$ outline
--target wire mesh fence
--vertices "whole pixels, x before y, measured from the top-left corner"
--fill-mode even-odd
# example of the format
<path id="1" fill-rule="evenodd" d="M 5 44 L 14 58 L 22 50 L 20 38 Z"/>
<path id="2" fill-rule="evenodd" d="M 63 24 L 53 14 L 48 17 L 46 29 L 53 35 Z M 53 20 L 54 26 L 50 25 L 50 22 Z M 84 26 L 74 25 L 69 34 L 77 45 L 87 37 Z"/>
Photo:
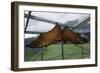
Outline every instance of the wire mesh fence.
<path id="1" fill-rule="evenodd" d="M 38 61 L 53 60 L 60 60 L 75 59 L 79 59 L 90 58 L 90 44 L 88 43 L 84 44 L 80 44 L 78 45 L 82 47 L 79 47 L 73 44 L 63 44 L 63 48 L 61 47 L 61 44 L 53 44 L 47 47 L 43 48 L 37 48 L 31 49 L 33 48 L 29 48 L 27 49 L 31 51 L 25 51 L 26 57 L 25 56 L 25 61 Z M 61 50 L 63 49 L 63 51 Z"/>

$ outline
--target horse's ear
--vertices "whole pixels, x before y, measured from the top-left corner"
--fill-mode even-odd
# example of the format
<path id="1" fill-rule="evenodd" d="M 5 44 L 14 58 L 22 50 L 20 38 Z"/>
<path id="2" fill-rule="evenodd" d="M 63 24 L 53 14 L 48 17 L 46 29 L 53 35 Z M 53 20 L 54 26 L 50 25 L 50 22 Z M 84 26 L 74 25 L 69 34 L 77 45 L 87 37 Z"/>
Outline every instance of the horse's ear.
<path id="1" fill-rule="evenodd" d="M 58 41 L 61 41 L 62 39 L 61 34 L 61 30 L 60 26 L 56 24 L 54 28 L 50 31 L 45 33 L 42 33 L 35 41 L 31 41 L 33 42 L 29 45 L 28 46 L 28 47 L 35 48 L 41 48 L 49 45 Z"/>

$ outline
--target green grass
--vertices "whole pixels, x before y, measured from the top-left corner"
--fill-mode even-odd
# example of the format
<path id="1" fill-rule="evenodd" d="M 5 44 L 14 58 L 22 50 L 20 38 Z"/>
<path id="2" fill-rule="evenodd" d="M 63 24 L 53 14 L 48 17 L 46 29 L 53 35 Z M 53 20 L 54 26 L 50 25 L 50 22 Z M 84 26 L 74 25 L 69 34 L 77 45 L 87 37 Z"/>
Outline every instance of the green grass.
<path id="1" fill-rule="evenodd" d="M 79 46 L 81 46 L 85 48 L 86 49 L 82 51 L 82 48 L 75 46 L 77 45 L 69 44 L 65 44 L 63 45 L 64 49 L 64 59 L 76 59 L 89 58 L 90 56 L 89 51 L 86 51 L 90 49 L 90 44 L 88 43 L 86 44 L 79 44 Z M 61 46 L 60 44 L 53 44 L 49 46 L 48 46 L 43 53 L 43 59 L 46 60 L 62 60 L 62 54 L 61 49 L 62 51 Z M 25 50 L 25 55 L 23 56 L 25 56 L 24 60 L 27 61 L 32 61 L 34 58 L 39 52 L 40 51 L 36 52 L 38 51 L 34 51 L 34 49 L 28 48 L 26 49 Z M 41 59 L 41 54 L 36 60 L 36 61 L 40 61 Z M 85 54 L 82 54 L 83 53 Z"/>

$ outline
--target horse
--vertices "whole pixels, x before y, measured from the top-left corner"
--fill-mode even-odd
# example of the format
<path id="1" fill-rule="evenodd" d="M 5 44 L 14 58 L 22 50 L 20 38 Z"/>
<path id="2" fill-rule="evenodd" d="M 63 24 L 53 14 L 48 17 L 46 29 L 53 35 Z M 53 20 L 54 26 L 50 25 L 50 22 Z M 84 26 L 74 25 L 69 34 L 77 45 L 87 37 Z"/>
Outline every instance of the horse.
<path id="1" fill-rule="evenodd" d="M 82 44 L 88 41 L 89 41 L 89 40 L 83 37 L 80 37 L 82 36 L 78 33 L 74 31 L 73 31 L 66 26 L 63 30 L 63 31 L 62 35 L 63 33 L 62 37 L 64 41 L 69 41 L 73 43 L 74 44 Z"/>
<path id="2" fill-rule="evenodd" d="M 61 31 L 61 29 L 59 25 L 56 25 L 53 29 L 48 32 L 42 33 L 40 33 L 40 35 L 36 40 L 31 42 L 29 46 L 28 44 L 27 47 L 34 48 L 41 48 L 45 46 L 47 46 L 54 43 L 58 41 L 61 41 L 62 39 L 61 35 L 60 37 Z"/>

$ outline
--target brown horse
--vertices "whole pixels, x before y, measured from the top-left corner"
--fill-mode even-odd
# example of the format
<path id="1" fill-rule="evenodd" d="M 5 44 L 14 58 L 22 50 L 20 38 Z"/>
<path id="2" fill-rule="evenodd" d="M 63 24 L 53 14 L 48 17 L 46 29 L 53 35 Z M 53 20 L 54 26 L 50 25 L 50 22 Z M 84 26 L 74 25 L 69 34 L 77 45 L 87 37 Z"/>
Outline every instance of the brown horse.
<path id="1" fill-rule="evenodd" d="M 56 25 L 51 31 L 45 33 L 41 33 L 39 37 L 34 41 L 32 41 L 30 45 L 27 45 L 28 47 L 33 48 L 40 48 L 45 47 L 51 44 L 55 43 L 59 41 L 63 41 L 61 42 L 65 41 L 69 41 L 75 44 L 79 44 L 84 43 L 88 41 L 87 39 L 81 37 L 80 34 L 75 32 L 71 30 L 67 27 L 63 28 L 65 29 L 61 29 L 61 27 L 57 24 Z"/>
<path id="2" fill-rule="evenodd" d="M 61 32 L 61 29 L 59 25 L 57 25 L 50 31 L 45 33 L 41 33 L 39 37 L 34 41 L 32 41 L 30 45 L 27 45 L 28 47 L 33 48 L 42 48 L 43 47 L 51 44 L 58 41 L 61 41 L 62 37 L 60 36 Z"/>
<path id="3" fill-rule="evenodd" d="M 80 34 L 71 30 L 67 27 L 66 26 L 63 30 L 63 35 L 62 36 L 64 41 L 69 41 L 75 44 L 81 44 L 87 42 L 88 40 L 80 36 Z"/>

